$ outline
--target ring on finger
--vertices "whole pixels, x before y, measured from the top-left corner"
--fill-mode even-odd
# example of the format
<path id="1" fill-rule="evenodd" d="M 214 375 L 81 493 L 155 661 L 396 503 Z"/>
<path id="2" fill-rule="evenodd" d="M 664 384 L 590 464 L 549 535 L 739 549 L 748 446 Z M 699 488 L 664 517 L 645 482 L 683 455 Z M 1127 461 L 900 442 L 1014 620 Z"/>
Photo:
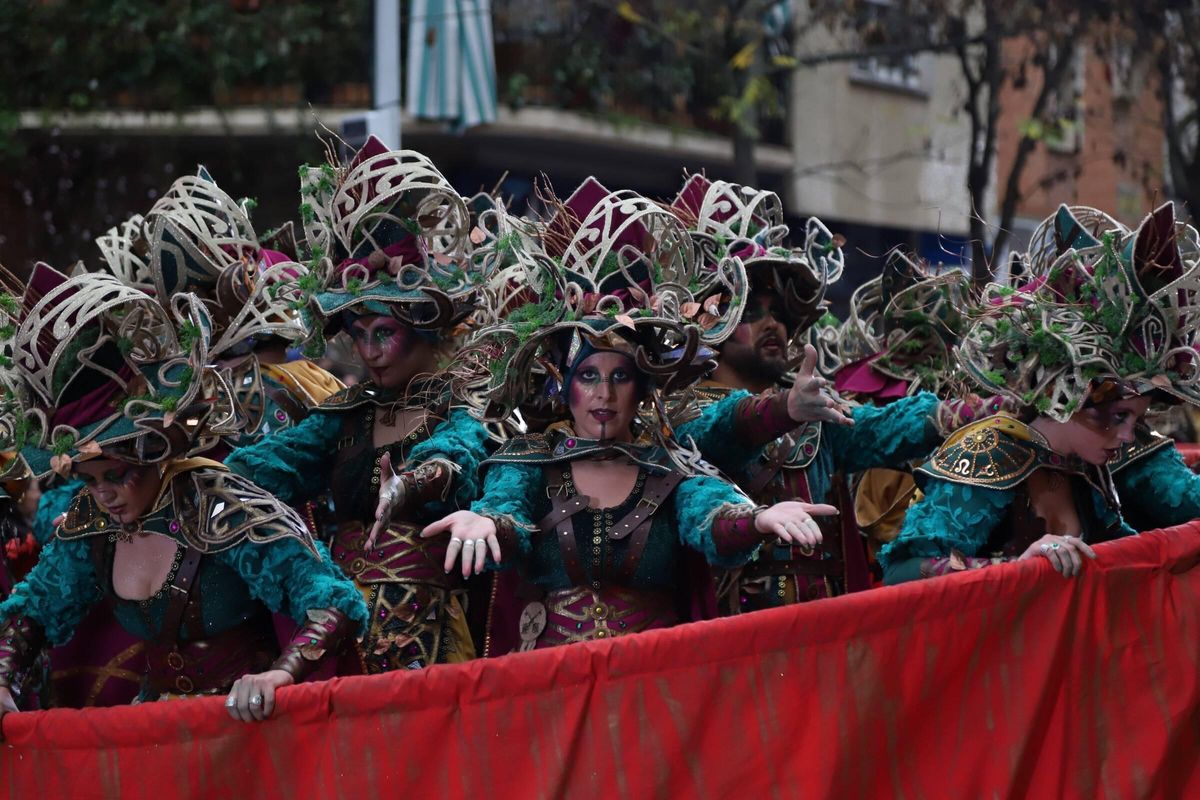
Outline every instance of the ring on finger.
<path id="1" fill-rule="evenodd" d="M 1050 544 L 1042 543 L 1039 548 L 1042 553 L 1047 553 L 1051 549 Z"/>
<path id="2" fill-rule="evenodd" d="M 1058 542 L 1053 542 L 1055 543 L 1050 544 L 1050 548 L 1056 550 L 1057 550 L 1061 549 L 1062 545 Z"/>
<path id="3" fill-rule="evenodd" d="M 263 697 L 257 694 L 250 697 L 249 704 L 257 706 L 263 704 Z"/>
<path id="4" fill-rule="evenodd" d="M 236 704 L 236 698 L 231 695 L 226 699 L 225 706 L 228 708 L 233 708 Z"/>
<path id="5" fill-rule="evenodd" d="M 462 545 L 464 548 L 473 547 L 475 546 L 475 541 L 469 539 L 463 541 Z"/>

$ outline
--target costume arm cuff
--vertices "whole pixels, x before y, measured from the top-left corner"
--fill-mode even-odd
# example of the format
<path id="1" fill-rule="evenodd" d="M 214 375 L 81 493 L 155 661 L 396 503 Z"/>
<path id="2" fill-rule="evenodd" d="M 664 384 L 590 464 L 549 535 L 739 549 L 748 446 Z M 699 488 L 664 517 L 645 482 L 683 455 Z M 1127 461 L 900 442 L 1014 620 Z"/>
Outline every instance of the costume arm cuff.
<path id="1" fill-rule="evenodd" d="M 290 673 L 295 681 L 299 682 L 315 671 L 323 657 L 328 653 L 336 653 L 349 636 L 354 626 L 353 621 L 339 610 L 332 608 L 308 610 L 306 623 L 272 665 L 272 669 L 280 669 Z"/>
<path id="2" fill-rule="evenodd" d="M 747 504 L 726 504 L 718 509 L 712 520 L 712 537 L 716 553 L 722 556 L 728 556 L 744 552 L 773 539 L 773 535 L 760 533 L 755 526 L 755 519 L 766 507 Z"/>
<path id="3" fill-rule="evenodd" d="M 511 516 L 500 514 L 485 514 L 480 515 L 492 521 L 496 528 L 496 535 L 500 548 L 502 559 L 501 563 L 511 561 L 520 551 L 520 530 L 533 531 L 532 526 L 524 525 Z"/>
<path id="4" fill-rule="evenodd" d="M 7 620 L 0 629 L 0 687 L 9 688 L 16 683 L 17 675 L 29 667 L 41 649 L 45 641 L 44 631 L 38 623 L 27 617 L 17 616 Z"/>
<path id="5" fill-rule="evenodd" d="M 429 502 L 444 501 L 450 494 L 459 469 L 456 465 L 444 459 L 431 459 L 412 470 L 401 473 L 400 478 L 404 486 L 405 498 L 418 506 Z"/>
<path id="6" fill-rule="evenodd" d="M 793 421 L 788 413 L 787 394 L 781 391 L 770 390 L 764 393 L 745 398 L 738 403 L 735 413 L 734 424 L 734 434 L 738 441 L 744 442 L 747 447 L 753 449 L 764 446 L 798 427 L 799 423 Z"/>

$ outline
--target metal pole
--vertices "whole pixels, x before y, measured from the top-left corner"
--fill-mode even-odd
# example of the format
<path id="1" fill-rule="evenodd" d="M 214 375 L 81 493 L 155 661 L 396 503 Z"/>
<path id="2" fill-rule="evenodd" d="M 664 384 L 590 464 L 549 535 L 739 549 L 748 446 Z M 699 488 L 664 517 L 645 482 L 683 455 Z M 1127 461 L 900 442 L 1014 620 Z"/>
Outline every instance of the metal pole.
<path id="1" fill-rule="evenodd" d="M 400 47 L 401 25 L 400 0 L 374 0 L 374 110 L 372 114 L 377 124 L 372 127 L 388 148 L 397 149 L 401 146 L 401 84 Z"/>

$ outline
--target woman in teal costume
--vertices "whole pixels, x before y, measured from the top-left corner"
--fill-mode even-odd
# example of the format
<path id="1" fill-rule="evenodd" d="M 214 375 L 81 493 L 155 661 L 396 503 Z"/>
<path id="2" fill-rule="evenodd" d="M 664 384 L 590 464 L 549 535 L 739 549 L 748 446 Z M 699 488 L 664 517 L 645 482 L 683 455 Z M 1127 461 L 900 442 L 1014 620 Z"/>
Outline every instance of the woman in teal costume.
<path id="1" fill-rule="evenodd" d="M 291 285 L 306 269 L 296 262 L 295 242 L 290 223 L 268 237 L 259 238 L 250 220 L 248 202 L 236 202 L 218 186 L 202 166 L 195 175 L 184 175 L 172 183 L 144 217 L 137 214 L 95 240 L 106 270 L 127 285 L 153 296 L 169 314 L 174 297 L 182 291 L 196 295 L 211 319 L 209 358 L 222 372 L 239 416 L 238 432 L 219 437 L 205 437 L 197 446 L 198 453 L 220 461 L 232 447 L 253 443 L 269 432 L 295 425 L 323 400 L 344 387 L 337 379 L 306 359 L 288 360 L 288 344 L 304 334 L 294 306 L 297 290 Z M 67 646 L 50 651 L 50 682 L 43 698 L 55 707 L 126 705 L 139 691 L 130 666 L 143 657 L 136 639 L 126 632 L 103 602 L 81 622 L 81 631 Z M 54 534 L 54 524 L 81 487 L 77 480 L 51 487 L 40 504 L 35 535 L 44 544 Z M 280 618 L 281 636 L 290 636 L 289 619 Z"/>
<path id="2" fill-rule="evenodd" d="M 958 431 L 918 473 L 926 496 L 909 510 L 899 537 L 879 553 L 887 581 L 895 582 L 1017 558 L 1047 557 L 1063 575 L 1076 575 L 1093 552 L 1088 544 L 1133 532 L 1123 517 L 1111 469 L 1134 491 L 1158 474 L 1177 508 L 1185 508 L 1194 494 L 1191 477 L 1180 474 L 1178 463 L 1162 446 L 1139 444 L 1136 430 L 1153 397 L 1165 395 L 1195 403 L 1198 398 L 1193 350 L 1196 341 L 1197 261 L 1185 259 L 1175 241 L 1179 233 L 1169 204 L 1153 213 L 1125 243 L 1113 232 L 1103 232 L 1094 246 L 1064 252 L 1022 291 L 992 291 L 960 349 L 959 359 L 975 381 L 1022 402 L 1024 421 L 995 416 Z M 1183 522 L 1182 517 L 1159 512 L 1162 522 Z"/>
<path id="3" fill-rule="evenodd" d="M 629 192 L 611 193 L 590 179 L 573 194 L 544 228 L 522 238 L 522 223 L 497 214 L 497 241 L 519 247 L 491 262 L 485 307 L 495 315 L 469 351 L 479 354 L 490 418 L 502 419 L 520 405 L 524 418 L 552 421 L 543 432 L 515 437 L 485 464 L 484 493 L 469 511 L 458 511 L 424 529 L 424 537 L 448 538 L 445 568 L 460 564 L 463 575 L 481 573 L 488 561 L 518 568 L 526 584 L 515 593 L 525 606 L 513 630 L 492 630 L 489 651 L 505 652 L 508 639 L 527 649 L 609 637 L 672 625 L 683 619 L 685 552 L 698 552 L 709 564 L 745 564 L 768 538 L 812 544 L 820 534 L 811 516 L 833 509 L 791 502 L 761 509 L 673 440 L 658 391 L 684 388 L 710 366 L 700 341 L 726 325 L 725 317 L 707 320 L 707 329 L 677 315 L 691 308 L 687 286 L 706 298 L 720 287 L 742 286 L 744 277 L 736 260 L 709 272 L 697 260 L 678 222 L 658 206 Z"/>
<path id="4" fill-rule="evenodd" d="M 85 482 L 35 567 L 0 606 L 0 709 L 17 710 L 12 690 L 44 642 L 60 644 L 72 636 L 87 610 L 104 595 L 113 599 L 117 618 L 128 631 L 147 642 L 142 700 L 229 692 L 228 709 L 237 720 L 265 719 L 272 712 L 275 690 L 310 674 L 327 651 L 332 653 L 366 624 L 366 610 L 352 584 L 337 572 L 295 513 L 248 481 L 233 475 L 216 462 L 185 457 L 200 437 L 221 428 L 212 409 L 230 400 L 219 396 L 221 385 L 206 368 L 205 312 L 193 296 L 178 297 L 174 322 L 151 298 L 106 276 L 86 274 L 70 279 L 40 264 L 29 281 L 11 349 L 5 425 L 33 475 L 70 474 Z M 298 637 L 280 654 L 269 611 L 284 612 L 303 622 Z M 200 330 L 197 336 L 181 341 L 175 328 Z M 65 325 L 71 334 L 60 341 L 47 334 Z M 19 307 L 10 297 L 4 308 Z"/>
<path id="5" fill-rule="evenodd" d="M 329 398 L 301 423 L 234 452 L 225 462 L 236 472 L 251 477 L 285 502 L 295 505 L 324 494 L 331 495 L 337 527 L 331 545 L 334 561 L 353 578 L 370 609 L 370 627 L 353 662 L 341 664 L 340 671 L 374 673 L 471 659 L 475 650 L 466 624 L 464 584 L 443 570 L 444 548 L 417 535 L 423 525 L 457 508 L 465 508 L 478 494 L 478 467 L 486 454 L 487 430 L 453 399 L 445 380 L 434 377 L 449 332 L 472 311 L 474 291 L 465 268 L 470 256 L 467 206 L 425 157 L 409 151 L 388 151 L 372 137 L 346 168 L 311 168 L 302 183 L 310 246 L 319 265 L 305 281 L 313 342 L 346 329 L 370 378 Z"/>

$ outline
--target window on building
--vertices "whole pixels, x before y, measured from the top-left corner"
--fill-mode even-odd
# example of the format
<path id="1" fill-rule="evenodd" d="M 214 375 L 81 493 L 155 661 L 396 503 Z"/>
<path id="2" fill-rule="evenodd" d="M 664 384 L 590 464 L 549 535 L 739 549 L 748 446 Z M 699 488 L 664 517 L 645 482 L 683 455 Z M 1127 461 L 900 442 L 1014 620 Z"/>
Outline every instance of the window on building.
<path id="1" fill-rule="evenodd" d="M 893 88 L 916 93 L 924 93 L 924 85 L 917 55 L 913 53 L 869 56 L 858 59 L 854 64 L 851 73 L 852 80 L 888 88 Z M 875 26 L 886 29 L 890 27 L 891 18 L 899 12 L 892 0 L 866 0 L 862 7 L 864 18 L 860 24 L 860 29 L 868 30 Z"/>
<path id="2" fill-rule="evenodd" d="M 1075 47 L 1072 53 L 1067 56 L 1072 60 L 1063 75 L 1060 85 L 1049 97 L 1045 118 L 1048 122 L 1044 141 L 1049 151 L 1064 154 L 1079 153 L 1083 142 L 1083 120 L 1082 107 L 1085 84 L 1086 53 L 1083 47 Z M 1057 54 L 1051 51 L 1052 58 Z"/>

